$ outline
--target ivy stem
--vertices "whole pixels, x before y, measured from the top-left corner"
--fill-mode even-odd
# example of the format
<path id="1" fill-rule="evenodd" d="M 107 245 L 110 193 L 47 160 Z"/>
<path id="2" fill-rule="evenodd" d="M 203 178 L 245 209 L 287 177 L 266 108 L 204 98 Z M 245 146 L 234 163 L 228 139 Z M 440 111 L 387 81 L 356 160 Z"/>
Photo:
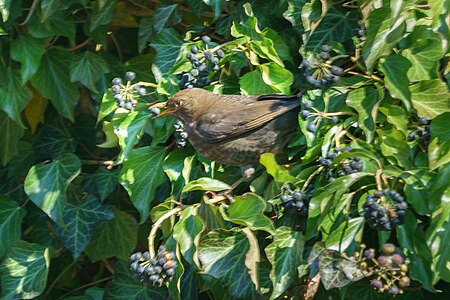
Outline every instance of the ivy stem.
<path id="1" fill-rule="evenodd" d="M 58 281 L 62 278 L 65 273 L 75 265 L 78 261 L 79 260 L 75 260 L 71 263 L 61 272 L 59 274 L 53 281 L 48 288 L 44 295 L 44 298 L 48 298 L 47 297 Z"/>
<path id="2" fill-rule="evenodd" d="M 304 192 L 309 184 L 312 180 L 314 177 L 315 176 L 321 172 L 324 168 L 324 166 L 320 166 L 317 170 L 312 173 L 305 182 L 303 186 L 301 191 Z"/>
<path id="3" fill-rule="evenodd" d="M 93 286 L 97 284 L 102 282 L 111 280 L 113 277 L 114 276 L 110 276 L 108 277 L 107 277 L 100 279 L 96 281 L 90 282 L 75 289 L 71 290 L 65 294 L 58 298 L 56 299 L 58 300 L 63 299 L 67 298 L 65 297 L 80 290 L 82 290 L 88 287 Z"/>
<path id="4" fill-rule="evenodd" d="M 38 5 L 40 1 L 38 0 L 33 0 L 32 4 L 28 13 L 25 20 L 21 23 L 18 25 L 22 26 L 26 25 L 28 23 L 32 16 L 35 10 L 37 5 Z"/>
<path id="5" fill-rule="evenodd" d="M 162 225 L 163 221 L 178 213 L 184 209 L 180 207 L 177 207 L 169 211 L 159 218 L 153 225 L 148 237 L 148 246 L 150 257 L 155 257 L 156 255 L 154 247 L 154 239 L 155 239 L 158 228 Z"/>
<path id="6" fill-rule="evenodd" d="M 69 48 L 68 51 L 73 52 L 80 49 L 89 44 L 92 40 L 92 38 L 89 38 L 79 44 L 74 46 L 74 47 Z"/>
<path id="7" fill-rule="evenodd" d="M 157 88 L 157 84 L 154 84 L 154 83 L 139 81 L 141 82 L 136 83 L 140 86 L 145 86 L 153 88 Z"/>

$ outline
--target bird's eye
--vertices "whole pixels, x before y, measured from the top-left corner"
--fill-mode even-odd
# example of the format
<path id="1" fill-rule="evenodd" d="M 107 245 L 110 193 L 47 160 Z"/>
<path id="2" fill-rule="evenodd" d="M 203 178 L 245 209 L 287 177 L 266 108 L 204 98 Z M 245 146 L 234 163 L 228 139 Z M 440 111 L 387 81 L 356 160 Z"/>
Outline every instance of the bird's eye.
<path id="1" fill-rule="evenodd" d="M 182 101 L 176 100 L 174 102 L 174 106 L 176 107 L 180 107 L 182 103 L 180 102 Z"/>

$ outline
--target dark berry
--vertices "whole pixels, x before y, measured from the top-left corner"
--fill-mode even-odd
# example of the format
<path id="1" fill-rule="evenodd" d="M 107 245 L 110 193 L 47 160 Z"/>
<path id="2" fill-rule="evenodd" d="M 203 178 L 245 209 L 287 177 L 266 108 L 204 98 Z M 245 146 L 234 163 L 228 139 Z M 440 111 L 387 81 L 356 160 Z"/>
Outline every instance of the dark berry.
<path id="1" fill-rule="evenodd" d="M 311 132 L 315 132 L 317 130 L 317 126 L 315 124 L 311 123 L 309 124 L 308 124 L 306 128 L 307 128 L 307 130 Z"/>
<path id="2" fill-rule="evenodd" d="M 388 289 L 388 293 L 391 295 L 397 295 L 399 292 L 399 288 L 396 286 L 390 286 Z"/>
<path id="3" fill-rule="evenodd" d="M 384 286 L 383 285 L 382 281 L 381 281 L 377 279 L 373 279 L 370 281 L 370 285 L 374 288 L 376 289 L 380 289 Z"/>
<path id="4" fill-rule="evenodd" d="M 212 70 L 215 72 L 219 71 L 220 68 L 219 65 L 218 66 L 217 64 L 213 66 Z"/>
<path id="5" fill-rule="evenodd" d="M 307 119 L 309 115 L 309 111 L 307 110 L 302 110 L 301 113 L 301 117 L 304 121 L 305 120 Z"/>
<path id="6" fill-rule="evenodd" d="M 388 255 L 394 253 L 396 248 L 394 244 L 390 243 L 385 243 L 382 248 L 383 253 L 387 254 Z"/>
<path id="7" fill-rule="evenodd" d="M 338 116 L 333 116 L 332 115 L 331 120 L 333 123 L 337 123 L 339 120 Z"/>
<path id="8" fill-rule="evenodd" d="M 142 96 L 145 96 L 147 94 L 147 90 L 145 88 L 141 88 L 138 90 L 138 94 Z"/>
<path id="9" fill-rule="evenodd" d="M 121 90 L 120 86 L 118 85 L 113 85 L 111 89 L 113 93 L 117 93 L 116 94 L 120 92 Z"/>
<path id="10" fill-rule="evenodd" d="M 419 123 L 422 125 L 427 125 L 429 121 L 425 118 L 423 117 L 422 116 L 419 120 Z"/>
<path id="11" fill-rule="evenodd" d="M 211 59 L 211 61 L 212 63 L 217 65 L 219 63 L 219 59 L 217 57 L 213 56 Z"/>
<path id="12" fill-rule="evenodd" d="M 321 47 L 320 47 L 322 51 L 327 52 L 331 51 L 330 50 L 330 46 L 329 46 L 325 44 L 326 45 L 321 45 Z"/>
<path id="13" fill-rule="evenodd" d="M 205 59 L 210 60 L 210 62 L 213 58 L 214 57 L 212 52 L 210 51 L 205 51 L 204 54 Z"/>
<path id="14" fill-rule="evenodd" d="M 309 68 L 310 66 L 310 62 L 307 60 L 303 60 L 302 62 L 302 66 L 306 68 Z"/>
<path id="15" fill-rule="evenodd" d="M 123 84 L 123 82 L 121 78 L 117 77 L 112 80 L 113 85 L 119 85 Z"/>
<path id="16" fill-rule="evenodd" d="M 399 254 L 395 253 L 397 254 L 393 254 L 391 260 L 392 258 L 392 262 L 398 265 L 401 265 L 403 262 L 403 257 Z"/>
<path id="17" fill-rule="evenodd" d="M 202 40 L 205 44 L 209 44 L 211 42 L 211 38 L 209 36 L 205 35 L 206 36 L 202 36 Z"/>
<path id="18" fill-rule="evenodd" d="M 159 115 L 161 112 L 159 108 L 152 108 L 151 107 L 150 112 L 155 115 Z"/>
<path id="19" fill-rule="evenodd" d="M 292 197 L 296 200 L 302 200 L 302 194 L 299 192 L 294 192 L 292 195 Z"/>
<path id="20" fill-rule="evenodd" d="M 327 52 L 321 51 L 319 54 L 320 57 L 325 60 L 329 58 L 329 56 Z"/>
<path id="21" fill-rule="evenodd" d="M 223 50 L 222 49 L 218 49 L 216 52 L 217 55 L 222 58 L 225 57 L 225 54 Z"/>
<path id="22" fill-rule="evenodd" d="M 287 195 L 281 195 L 280 198 L 282 202 L 288 202 L 290 199 L 291 198 Z"/>
<path id="23" fill-rule="evenodd" d="M 369 259 L 371 259 L 375 257 L 375 253 L 374 249 L 368 249 L 364 251 L 364 256 Z"/>
<path id="24" fill-rule="evenodd" d="M 176 145 L 177 143 L 177 147 L 182 148 L 186 146 L 186 140 L 177 140 Z"/>
<path id="25" fill-rule="evenodd" d="M 417 129 L 415 133 L 416 133 L 416 135 L 420 137 L 421 136 L 423 135 L 423 130 L 421 129 Z"/>
<path id="26" fill-rule="evenodd" d="M 382 266 L 386 266 L 388 264 L 388 260 L 386 256 L 379 256 L 377 259 L 378 263 Z"/>
<path id="27" fill-rule="evenodd" d="M 335 75 L 341 75 L 343 73 L 343 69 L 340 67 L 332 65 L 330 68 L 330 71 Z"/>
<path id="28" fill-rule="evenodd" d="M 199 50 L 197 46 L 193 45 L 195 46 L 192 46 L 190 50 L 191 52 L 191 53 L 195 54 L 198 53 L 198 49 Z"/>
<path id="29" fill-rule="evenodd" d="M 304 104 L 305 108 L 309 109 L 312 108 L 313 105 L 312 101 L 308 100 L 304 102 Z"/>
<path id="30" fill-rule="evenodd" d="M 131 81 L 135 79 L 136 77 L 136 76 L 135 72 L 129 71 L 127 73 L 126 71 L 125 78 L 129 81 Z"/>

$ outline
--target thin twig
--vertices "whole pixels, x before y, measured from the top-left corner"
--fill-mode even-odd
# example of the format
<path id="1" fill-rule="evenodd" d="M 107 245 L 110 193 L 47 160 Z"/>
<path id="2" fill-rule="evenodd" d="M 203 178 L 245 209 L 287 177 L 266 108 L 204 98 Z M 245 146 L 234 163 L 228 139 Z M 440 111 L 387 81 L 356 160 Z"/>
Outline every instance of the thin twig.
<path id="1" fill-rule="evenodd" d="M 154 241 L 158 229 L 165 220 L 178 213 L 184 209 L 181 207 L 177 207 L 169 211 L 158 219 L 153 225 L 148 237 L 148 245 L 150 256 L 150 257 L 154 257 L 156 256 L 154 246 Z"/>
<path id="2" fill-rule="evenodd" d="M 31 6 L 26 18 L 23 22 L 18 25 L 23 26 L 27 24 L 31 18 L 39 2 L 39 0 L 34 0 Z"/>

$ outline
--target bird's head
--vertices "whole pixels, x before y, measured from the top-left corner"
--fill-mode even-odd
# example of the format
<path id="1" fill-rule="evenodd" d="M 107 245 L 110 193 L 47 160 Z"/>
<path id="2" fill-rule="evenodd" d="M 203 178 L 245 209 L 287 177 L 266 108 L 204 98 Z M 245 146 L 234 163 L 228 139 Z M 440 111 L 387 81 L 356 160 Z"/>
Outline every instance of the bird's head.
<path id="1" fill-rule="evenodd" d="M 166 110 L 156 116 L 159 117 L 169 115 L 175 116 L 181 119 L 185 122 L 189 123 L 196 119 L 200 115 L 205 111 L 208 106 L 207 101 L 208 97 L 211 93 L 202 89 L 196 88 L 186 89 L 180 91 L 170 98 L 167 102 L 163 103 L 158 103 L 154 105 L 150 106 L 150 108 L 162 108 Z"/>

